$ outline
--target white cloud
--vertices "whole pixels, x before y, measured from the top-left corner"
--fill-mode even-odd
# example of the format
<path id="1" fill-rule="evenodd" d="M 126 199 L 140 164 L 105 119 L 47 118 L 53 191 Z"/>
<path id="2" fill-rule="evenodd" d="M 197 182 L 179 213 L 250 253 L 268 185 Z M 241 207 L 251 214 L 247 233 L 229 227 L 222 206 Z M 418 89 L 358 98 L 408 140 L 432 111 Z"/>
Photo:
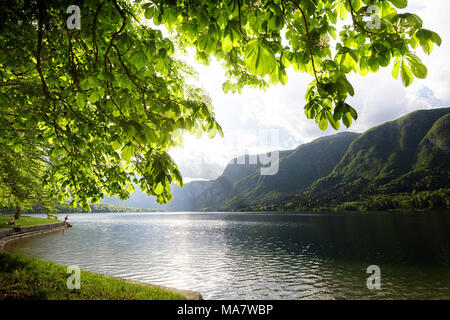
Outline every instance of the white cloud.
<path id="1" fill-rule="evenodd" d="M 424 56 L 422 53 L 424 63 L 428 66 L 429 73 L 427 78 L 424 82 L 428 87 L 432 89 L 436 97 L 441 100 L 446 104 L 450 104 L 450 66 L 449 62 L 450 52 L 450 21 L 449 17 L 450 7 L 450 2 L 447 0 L 438 0 L 428 1 L 424 4 L 425 1 L 421 0 L 410 0 L 411 4 L 416 6 L 420 6 L 421 8 L 418 13 L 424 21 L 424 27 L 438 33 L 441 37 L 443 42 L 440 48 L 436 46 L 433 52 L 430 56 Z"/>

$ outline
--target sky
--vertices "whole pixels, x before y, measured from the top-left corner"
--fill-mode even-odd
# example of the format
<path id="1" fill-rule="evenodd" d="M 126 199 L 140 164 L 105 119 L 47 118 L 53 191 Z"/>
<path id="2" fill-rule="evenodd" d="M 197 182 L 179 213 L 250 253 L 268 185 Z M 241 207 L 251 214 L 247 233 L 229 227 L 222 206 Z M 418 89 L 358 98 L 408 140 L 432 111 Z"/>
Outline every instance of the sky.
<path id="1" fill-rule="evenodd" d="M 223 93 L 222 85 L 225 80 L 225 72 L 219 62 L 212 60 L 210 66 L 198 65 L 191 54 L 184 60 L 198 72 L 198 85 L 207 91 L 212 99 L 216 119 L 223 128 L 224 138 L 218 135 L 212 140 L 205 135 L 199 139 L 193 136 L 185 135 L 183 148 L 171 149 L 170 154 L 180 168 L 185 183 L 200 179 L 215 179 L 222 173 L 225 167 L 234 157 L 245 154 L 257 154 L 274 150 L 292 149 L 301 144 L 309 142 L 319 137 L 337 133 L 330 128 L 322 132 L 315 122 L 306 118 L 303 108 L 305 104 L 304 95 L 311 80 L 311 75 L 294 72 L 292 68 L 288 69 L 289 82 L 285 85 L 271 86 L 266 92 L 257 89 L 245 88 L 241 94 Z M 435 31 L 441 36 L 443 43 L 441 47 L 435 46 L 433 53 L 427 57 L 419 46 L 416 53 L 428 67 L 428 78 L 423 80 L 415 79 L 413 84 L 407 88 L 403 87 L 400 78 L 396 80 L 391 76 L 392 65 L 368 76 L 350 75 L 349 79 L 355 89 L 355 95 L 346 101 L 358 111 L 359 117 L 348 130 L 342 125 L 340 131 L 362 132 L 375 126 L 399 117 L 415 110 L 450 106 L 450 43 L 446 40 L 450 39 L 450 0 L 409 0 L 408 12 L 416 13 L 423 19 L 425 28 Z"/>

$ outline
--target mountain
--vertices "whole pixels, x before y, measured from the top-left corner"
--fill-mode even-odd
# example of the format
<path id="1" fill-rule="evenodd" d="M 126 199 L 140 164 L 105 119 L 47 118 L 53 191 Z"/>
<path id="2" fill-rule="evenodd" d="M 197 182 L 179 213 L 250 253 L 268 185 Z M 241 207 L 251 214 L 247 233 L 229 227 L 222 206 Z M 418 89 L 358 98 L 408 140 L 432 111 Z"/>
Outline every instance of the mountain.
<path id="1" fill-rule="evenodd" d="M 342 158 L 330 174 L 315 181 L 305 192 L 281 196 L 271 203 L 272 208 L 279 208 L 290 202 L 297 209 L 331 208 L 364 210 L 409 208 L 450 207 L 450 175 L 450 107 L 441 109 L 422 110 L 411 113 L 397 120 L 383 124 L 367 131 L 354 140 Z"/>
<path id="2" fill-rule="evenodd" d="M 291 150 L 279 151 L 278 173 L 271 175 L 261 175 L 262 166 L 256 160 L 262 155 L 242 156 L 232 160 L 227 166 L 221 176 L 212 181 L 195 181 L 188 183 L 182 188 L 172 186 L 173 199 L 168 205 L 162 206 L 146 195 L 137 197 L 149 207 L 169 211 L 240 211 L 333 209 L 346 210 L 372 210 L 426 208 L 450 208 L 450 107 L 440 109 L 422 110 L 411 113 L 396 120 L 384 123 L 361 134 L 346 132 L 320 138 Z M 143 207 L 134 200 L 126 205 Z M 124 204 L 118 200 L 114 204 Z"/>
<path id="3" fill-rule="evenodd" d="M 340 160 L 351 143 L 355 139 L 360 135 L 356 133 L 341 133 L 334 135 L 320 138 L 315 140 L 310 143 L 304 144 L 291 151 L 280 152 L 279 169 L 277 174 L 273 175 L 261 175 L 257 169 L 247 176 L 238 180 L 235 184 L 231 198 L 217 206 L 221 210 L 232 210 L 241 208 L 277 197 L 288 192 L 301 192 L 311 185 L 316 180 L 324 176 L 328 175 Z"/>
<path id="4" fill-rule="evenodd" d="M 136 186 L 136 192 L 131 195 L 129 199 L 124 202 L 117 198 L 106 198 L 103 202 L 118 205 L 124 204 L 135 207 L 158 209 L 168 211 L 192 211 L 235 210 L 240 207 L 244 207 L 261 200 L 281 195 L 286 192 L 301 191 L 311 185 L 315 180 L 328 174 L 340 160 L 350 144 L 360 134 L 354 133 L 341 133 L 334 135 L 320 138 L 291 150 L 279 151 L 279 169 L 276 175 L 261 175 L 261 164 L 251 164 L 253 159 L 260 159 L 260 155 L 246 155 L 233 159 L 227 166 L 221 176 L 212 181 L 194 181 L 186 183 L 182 189 L 175 185 L 171 185 L 173 200 L 165 205 L 158 204 L 155 199 L 146 195 Z"/>
<path id="5" fill-rule="evenodd" d="M 255 156 L 242 156 L 242 157 L 234 159 L 226 167 L 222 175 L 215 180 L 211 182 L 210 186 L 197 196 L 193 202 L 193 206 L 188 209 L 193 210 L 218 210 L 218 205 L 236 195 L 235 188 L 236 184 L 241 180 L 248 181 L 254 172 L 259 172 L 260 166 L 259 164 L 251 164 L 250 158 Z"/>
<path id="6" fill-rule="evenodd" d="M 168 205 L 171 210 L 206 211 L 213 211 L 236 210 L 242 207 L 246 207 L 254 203 L 284 194 L 285 192 L 302 191 L 317 179 L 330 173 L 334 166 L 338 163 L 350 144 L 359 135 L 355 133 L 340 133 L 332 136 L 320 138 L 310 143 L 302 145 L 293 150 L 279 151 L 279 169 L 277 174 L 271 175 L 261 175 L 261 166 L 258 161 L 254 161 L 250 159 L 260 159 L 260 155 L 248 155 L 233 159 L 227 166 L 222 175 L 215 180 L 206 182 L 197 181 L 186 184 L 182 190 L 175 189 L 172 202 Z M 192 183 L 196 183 L 196 189 L 192 190 Z"/>
<path id="7" fill-rule="evenodd" d="M 170 184 L 171 191 L 173 196 L 173 200 L 164 205 L 157 203 L 156 198 L 148 195 L 141 190 L 138 185 L 135 185 L 135 191 L 127 200 L 123 201 L 116 197 L 105 197 L 103 203 L 118 205 L 123 205 L 141 208 L 145 208 L 154 210 L 175 211 L 182 211 L 193 210 L 194 206 L 194 202 L 197 197 L 209 187 L 211 181 L 206 181 L 201 180 L 197 181 L 194 181 L 187 183 L 181 188 L 175 184 Z"/>

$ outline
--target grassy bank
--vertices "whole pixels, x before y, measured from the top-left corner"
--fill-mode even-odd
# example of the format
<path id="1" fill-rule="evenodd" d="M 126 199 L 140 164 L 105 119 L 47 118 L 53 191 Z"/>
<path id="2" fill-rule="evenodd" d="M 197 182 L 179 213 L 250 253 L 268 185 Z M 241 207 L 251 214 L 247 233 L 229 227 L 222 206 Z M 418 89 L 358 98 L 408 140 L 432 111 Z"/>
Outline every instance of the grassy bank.
<path id="1" fill-rule="evenodd" d="M 29 299 L 52 300 L 171 300 L 182 300 L 186 298 L 183 295 L 158 288 L 149 287 L 137 284 L 128 283 L 122 280 L 109 278 L 105 276 L 85 271 L 81 271 L 80 289 L 69 290 L 66 283 L 70 274 L 67 273 L 67 267 L 61 266 L 47 261 L 14 254 L 8 254 L 0 252 L 0 299 Z"/>
<path id="2" fill-rule="evenodd" d="M 29 217 L 23 216 L 19 218 L 21 219 L 16 220 L 16 225 L 5 225 L 4 223 L 9 221 L 10 219 L 14 217 L 15 216 L 0 216 L 0 229 L 3 228 L 20 227 L 36 225 L 49 224 L 49 223 L 62 222 L 61 220 L 58 220 L 46 218 Z"/>

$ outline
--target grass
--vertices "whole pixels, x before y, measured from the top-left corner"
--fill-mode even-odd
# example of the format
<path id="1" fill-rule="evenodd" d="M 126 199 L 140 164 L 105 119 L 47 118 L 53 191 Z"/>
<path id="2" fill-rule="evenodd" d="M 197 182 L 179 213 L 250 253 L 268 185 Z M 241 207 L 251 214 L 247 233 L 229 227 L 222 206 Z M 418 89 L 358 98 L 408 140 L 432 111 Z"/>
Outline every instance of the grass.
<path id="1" fill-rule="evenodd" d="M 9 221 L 13 216 L 0 216 L 0 229 L 5 228 L 22 227 L 27 226 L 40 225 L 53 223 L 58 222 L 63 222 L 60 220 L 45 218 L 30 217 L 24 216 L 20 217 L 20 219 L 16 220 L 16 225 L 5 225 L 4 223 Z"/>
<path id="2" fill-rule="evenodd" d="M 81 270 L 80 289 L 67 289 L 67 278 L 72 274 L 67 274 L 67 268 L 47 261 L 15 254 L 8 254 L 0 252 L 0 299 L 27 299 L 50 300 L 183 300 L 187 298 L 183 295 L 162 289 L 132 283 L 128 283 L 123 280 L 110 278 L 102 275 Z"/>

